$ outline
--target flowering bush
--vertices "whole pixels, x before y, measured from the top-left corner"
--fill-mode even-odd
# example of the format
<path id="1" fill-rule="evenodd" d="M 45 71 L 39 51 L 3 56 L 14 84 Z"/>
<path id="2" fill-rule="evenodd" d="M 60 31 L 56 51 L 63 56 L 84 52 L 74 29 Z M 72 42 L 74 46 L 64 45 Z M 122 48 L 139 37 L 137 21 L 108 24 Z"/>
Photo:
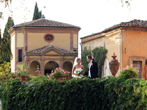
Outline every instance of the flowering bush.
<path id="1" fill-rule="evenodd" d="M 0 74 L 1 78 L 9 78 L 10 76 L 10 62 L 4 62 L 4 63 L 0 65 Z"/>
<path id="2" fill-rule="evenodd" d="M 17 71 L 14 73 L 18 75 L 16 76 L 27 76 L 29 73 L 29 67 L 24 64 L 26 63 L 23 63 L 23 68 L 19 67 L 17 67 Z"/>
<path id="3" fill-rule="evenodd" d="M 16 71 L 15 73 L 10 73 L 11 76 L 17 76 L 17 75 Z"/>
<path id="4" fill-rule="evenodd" d="M 59 67 L 54 70 L 52 70 L 50 75 L 48 75 L 49 79 L 51 77 L 53 80 L 54 76 L 66 75 L 70 75 L 68 74 L 71 72 L 65 71 L 62 69 L 61 68 L 61 67 Z"/>
<path id="5" fill-rule="evenodd" d="M 138 70 L 135 66 L 135 69 L 132 64 L 131 66 L 127 66 L 127 67 L 122 70 L 124 71 L 121 71 L 121 75 L 119 76 L 124 76 L 124 75 L 128 77 L 129 78 L 135 77 L 133 78 L 137 77 L 139 71 Z"/>

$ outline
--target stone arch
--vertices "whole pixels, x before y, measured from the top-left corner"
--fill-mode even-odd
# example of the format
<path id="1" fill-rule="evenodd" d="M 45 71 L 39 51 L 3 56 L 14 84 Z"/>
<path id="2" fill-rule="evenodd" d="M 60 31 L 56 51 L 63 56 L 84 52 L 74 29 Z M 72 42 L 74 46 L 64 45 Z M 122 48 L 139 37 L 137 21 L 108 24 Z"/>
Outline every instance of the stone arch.
<path id="1" fill-rule="evenodd" d="M 56 62 L 54 61 L 50 61 L 46 63 L 44 67 L 44 74 L 47 75 L 45 74 L 50 74 L 52 70 L 53 70 L 58 67 L 59 67 L 59 64 Z"/>
<path id="2" fill-rule="evenodd" d="M 71 62 L 69 61 L 65 61 L 63 64 L 63 68 L 65 71 L 69 71 L 70 72 L 70 76 L 71 78 L 72 70 L 72 66 L 73 66 Z"/>
<path id="3" fill-rule="evenodd" d="M 38 65 L 40 69 L 40 63 L 37 61 L 32 61 L 30 64 L 30 68 L 29 75 L 33 76 L 37 76 L 37 74 L 35 72 L 37 71 L 37 67 Z"/>

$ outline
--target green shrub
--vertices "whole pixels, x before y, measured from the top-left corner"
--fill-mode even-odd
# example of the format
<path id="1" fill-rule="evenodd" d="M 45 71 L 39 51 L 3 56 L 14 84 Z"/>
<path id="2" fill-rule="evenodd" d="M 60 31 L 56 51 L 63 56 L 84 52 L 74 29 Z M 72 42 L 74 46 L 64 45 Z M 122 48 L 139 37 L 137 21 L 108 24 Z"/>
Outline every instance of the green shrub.
<path id="1" fill-rule="evenodd" d="M 125 76 L 127 78 L 131 78 L 135 77 L 133 78 L 137 77 L 138 73 L 138 72 L 137 68 L 134 68 L 132 64 L 131 66 L 127 66 L 127 67 L 123 69 L 123 72 L 122 70 L 120 76 Z"/>
<path id="2" fill-rule="evenodd" d="M 37 82 L 32 85 L 28 86 L 27 86 L 17 79 L 10 79 L 8 85 L 9 83 L 7 90 L 6 89 L 6 83 L 4 80 L 2 83 L 2 88 L 1 86 L 2 94 L 2 106 L 4 110 L 141 110 L 146 109 L 147 103 L 147 82 L 143 80 L 139 79 L 132 79 L 134 78 L 126 79 L 124 76 L 116 78 L 112 77 L 109 77 L 101 79 L 89 79 L 84 77 L 84 78 L 79 79 L 73 78 L 73 79 L 69 81 L 59 82 L 55 80 L 47 80 L 45 79 L 41 81 L 43 82 Z"/>
<path id="3" fill-rule="evenodd" d="M 31 82 L 41 82 L 45 80 L 46 80 L 50 79 L 45 75 L 40 75 L 38 76 L 28 76 L 28 81 Z"/>

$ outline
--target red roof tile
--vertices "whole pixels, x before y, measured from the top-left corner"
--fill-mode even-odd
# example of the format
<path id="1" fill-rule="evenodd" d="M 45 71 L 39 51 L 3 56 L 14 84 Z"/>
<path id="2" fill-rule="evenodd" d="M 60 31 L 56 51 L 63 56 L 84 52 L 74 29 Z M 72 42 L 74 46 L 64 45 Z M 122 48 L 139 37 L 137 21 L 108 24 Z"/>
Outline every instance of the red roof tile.
<path id="1" fill-rule="evenodd" d="M 139 20 L 134 19 L 134 20 L 127 22 L 122 22 L 119 24 L 113 26 L 109 28 L 107 28 L 103 31 L 101 32 L 107 32 L 112 30 L 115 29 L 122 27 L 138 27 L 147 28 L 147 21 Z"/>
<path id="2" fill-rule="evenodd" d="M 56 21 L 45 19 L 45 17 L 42 17 L 42 18 L 28 22 L 25 23 L 25 27 L 56 27 L 69 28 L 76 28 L 80 29 L 80 27 L 69 24 Z M 22 24 L 18 24 L 18 25 L 13 26 L 13 28 L 19 28 L 23 25 Z"/>
<path id="3" fill-rule="evenodd" d="M 29 51 L 25 52 L 27 53 L 38 54 L 46 51 L 50 49 L 54 49 L 62 53 L 67 54 L 77 54 L 77 53 L 71 50 L 68 50 L 57 47 L 52 46 L 54 45 L 49 45 L 47 46 L 46 46 L 36 49 Z"/>
<path id="4" fill-rule="evenodd" d="M 104 30 L 100 32 L 89 35 L 82 37 L 81 39 L 91 36 L 96 35 L 110 31 L 115 30 L 113 29 L 117 29 L 123 27 L 136 27 L 147 28 L 147 21 L 139 20 L 135 20 L 137 19 L 127 22 L 121 22 L 121 23 L 108 28 L 107 28 Z"/>

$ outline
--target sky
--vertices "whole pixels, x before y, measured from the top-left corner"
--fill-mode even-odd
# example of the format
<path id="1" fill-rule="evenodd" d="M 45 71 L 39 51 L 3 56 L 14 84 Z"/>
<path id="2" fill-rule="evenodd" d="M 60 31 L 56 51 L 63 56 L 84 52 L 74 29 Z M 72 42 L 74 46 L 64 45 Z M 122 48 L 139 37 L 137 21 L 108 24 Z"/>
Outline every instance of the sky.
<path id="1" fill-rule="evenodd" d="M 91 34 L 103 31 L 104 29 L 120 23 L 136 19 L 147 20 L 147 0 L 132 0 L 130 8 L 126 6 L 128 5 L 124 5 L 122 8 L 122 3 L 118 0 L 25 0 L 24 4 L 20 3 L 24 0 L 12 0 L 12 3 L 10 7 L 13 11 L 12 15 L 15 24 L 19 24 L 23 22 L 31 21 L 32 19 L 34 10 L 35 2 L 37 2 L 39 9 L 42 10 L 42 14 L 44 14 L 46 19 L 48 19 L 67 23 L 79 26 L 81 29 L 79 33 L 79 43 L 81 43 L 80 38 Z M 3 19 L 0 19 L 1 25 L 2 32 L 3 30 L 7 21 L 8 15 L 10 15 L 9 9 L 0 8 L 0 10 L 2 10 L 6 13 L 3 15 Z M 80 52 L 80 46 L 79 44 L 79 54 Z"/>

